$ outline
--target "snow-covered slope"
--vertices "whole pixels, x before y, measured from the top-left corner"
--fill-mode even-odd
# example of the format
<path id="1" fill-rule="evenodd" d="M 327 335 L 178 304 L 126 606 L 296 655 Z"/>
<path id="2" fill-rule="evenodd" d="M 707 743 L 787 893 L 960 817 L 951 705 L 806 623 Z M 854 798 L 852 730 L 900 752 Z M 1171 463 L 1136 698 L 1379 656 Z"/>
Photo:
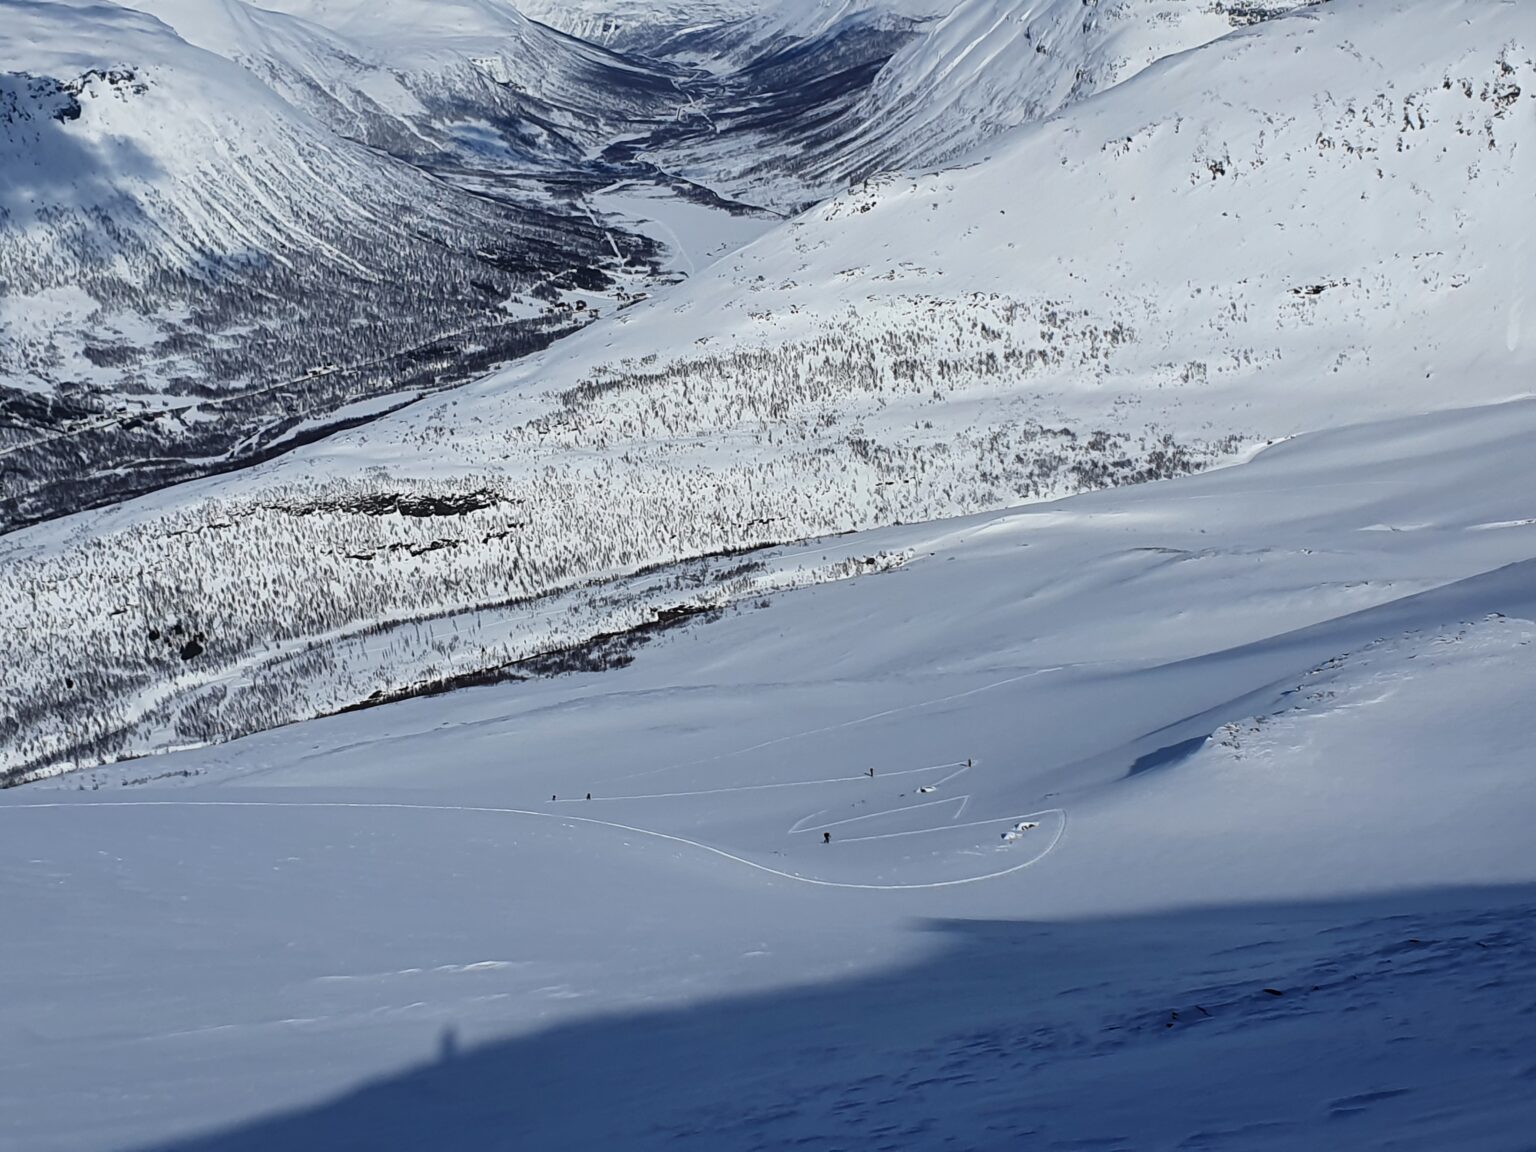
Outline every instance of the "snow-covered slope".
<path id="1" fill-rule="evenodd" d="M 0 261 L 6 284 L 0 303 L 0 383 L 5 399 L 0 517 L 7 526 L 223 466 L 290 431 L 384 392 L 405 392 L 540 345 L 571 320 L 533 293 L 554 296 L 549 277 L 576 262 L 592 286 L 606 281 L 600 269 L 646 249 L 585 219 L 511 210 L 345 140 L 224 57 L 193 47 L 154 17 L 114 5 L 66 1 L 46 6 L 5 0 L 9 71 L 0 78 Z M 232 2 L 217 9 L 242 30 L 250 11 Z"/>
<path id="2" fill-rule="evenodd" d="M 1077 0 L 964 0 L 947 17 L 897 55 L 880 73 L 869 92 L 828 135 L 831 139 L 822 145 L 822 180 L 895 168 L 939 165 L 960 156 L 1005 129 L 1043 119 L 1066 106 L 1120 83 L 1153 63 L 1215 39 L 1250 21 L 1260 12 L 1268 19 L 1317 0 L 1283 0 L 1206 6 L 1179 0 L 1151 0 L 1085 5 Z"/>
<path id="3" fill-rule="evenodd" d="M 1151 64 L 1264 19 L 1272 19 L 1318 0 L 1270 0 L 1210 5 L 1178 0 L 1125 0 L 1104 4 L 1065 0 L 965 0 L 902 45 L 852 104 L 798 126 L 768 125 L 747 144 L 732 134 L 702 134 L 666 151 L 668 165 L 749 201 L 794 208 L 839 192 L 852 182 L 885 171 L 934 167 L 965 155 L 1008 128 L 1041 120 L 1068 105 L 1116 85 Z M 716 127 L 732 127 L 727 115 L 715 113 Z"/>
<path id="4" fill-rule="evenodd" d="M 542 27 L 500 0 L 465 0 L 428 4 L 416 0 L 358 3 L 348 0 L 276 0 L 258 7 L 241 0 L 129 0 L 132 6 L 156 13 L 188 40 L 244 64 L 285 95 L 343 133 L 399 155 L 426 159 L 455 155 L 522 169 L 576 162 L 598 144 L 669 115 L 678 100 L 670 71 L 630 60 Z"/>
<path id="5" fill-rule="evenodd" d="M 720 71 L 822 35 L 838 27 L 906 28 L 945 15 L 955 0 L 511 0 L 519 10 L 536 20 L 592 42 L 609 45 L 618 49 L 687 62 L 710 71 Z"/>
<path id="6" fill-rule="evenodd" d="M 911 1150 L 1041 1146 L 1258 1150 L 1345 1146 L 1505 1152 L 1536 1122 L 1528 1041 L 1536 880 L 1529 682 L 1536 671 L 1536 403 L 1528 401 L 1299 437 L 1233 469 L 959 521 L 900 527 L 747 558 L 768 573 L 853 555 L 900 554 L 898 570 L 749 600 L 737 611 L 634 648 L 628 666 L 509 683 L 377 709 L 6 793 L 0 803 L 0 872 L 7 876 L 5 978 L 28 988 L 0 1023 L 0 1149 L 70 1152 L 483 1149 L 866 1147 L 877 1133 Z"/>
<path id="7" fill-rule="evenodd" d="M 367 58 L 365 47 L 317 24 L 239 0 L 133 0 L 125 5 L 157 16 L 190 43 L 245 66 L 292 103 L 351 138 L 399 152 L 432 147 L 432 141 L 401 123 L 408 113 L 423 111 L 400 77 Z"/>
<path id="8" fill-rule="evenodd" d="M 1196 469 L 1245 444 L 1363 420 L 1503 399 L 1529 390 L 1530 349 L 1522 317 L 1534 276 L 1522 253 L 1536 91 L 1533 15 L 1521 7 L 1397 0 L 1332 4 L 1223 37 L 1006 140 L 986 162 L 933 176 L 880 181 L 827 204 L 697 277 L 492 380 L 244 476 L 7 539 L 4 578 L 31 614 L 8 625 L 30 675 L 10 765 L 31 771 L 274 723 L 492 666 L 730 591 L 723 573 L 700 578 L 725 590 L 674 597 L 653 587 L 615 603 L 588 583 L 693 556 L 836 531 L 912 521 Z M 66 670 L 90 664 L 93 731 L 62 723 Z M 294 579 L 328 594 L 296 614 L 253 558 L 277 556 Z M 459 637 L 391 627 L 387 658 L 368 646 L 384 621 L 452 617 Z M 140 638 L 176 625 L 203 638 L 189 658 Z M 119 591 L 128 562 L 148 580 L 132 598 Z M 197 542 L 214 530 L 222 545 L 214 558 Z"/>

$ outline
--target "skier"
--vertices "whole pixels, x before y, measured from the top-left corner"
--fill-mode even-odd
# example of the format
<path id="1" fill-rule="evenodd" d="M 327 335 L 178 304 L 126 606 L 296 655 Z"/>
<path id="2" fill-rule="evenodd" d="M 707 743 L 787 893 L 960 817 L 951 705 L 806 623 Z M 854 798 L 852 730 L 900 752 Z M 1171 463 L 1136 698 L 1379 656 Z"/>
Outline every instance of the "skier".
<path id="1" fill-rule="evenodd" d="M 590 800 L 592 799 L 592 795 L 589 791 L 586 795 L 586 800 Z"/>
<path id="2" fill-rule="evenodd" d="M 874 767 L 870 767 L 867 771 L 867 774 L 870 778 L 874 778 L 875 774 L 875 770 Z"/>
<path id="3" fill-rule="evenodd" d="M 824 832 L 824 844 L 830 844 L 830 832 Z"/>

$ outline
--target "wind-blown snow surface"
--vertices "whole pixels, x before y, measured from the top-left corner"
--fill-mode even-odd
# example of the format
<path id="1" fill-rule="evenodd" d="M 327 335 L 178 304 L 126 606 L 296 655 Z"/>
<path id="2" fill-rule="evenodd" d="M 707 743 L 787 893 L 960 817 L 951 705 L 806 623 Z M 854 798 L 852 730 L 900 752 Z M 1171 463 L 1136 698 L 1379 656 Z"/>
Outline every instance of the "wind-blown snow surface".
<path id="1" fill-rule="evenodd" d="M 678 584 L 606 585 L 682 559 L 827 533 L 931 518 L 1192 470 L 1254 442 L 1358 421 L 1499 400 L 1529 392 L 1530 349 L 1521 320 L 1534 275 L 1520 239 L 1529 230 L 1536 18 L 1523 6 L 1399 0 L 1332 4 L 1233 33 L 1009 138 L 990 160 L 964 169 L 873 184 L 818 208 L 696 277 L 501 375 L 256 471 L 6 537 L 0 576 L 9 649 L 21 654 L 5 765 L 17 777 L 271 726 L 502 664 L 653 618 L 656 612 L 751 596 L 759 576 L 722 566 Z M 289 588 L 324 590 L 295 605 Z"/>
<path id="2" fill-rule="evenodd" d="M 0 1148 L 73 1150 L 592 1147 L 747 1149 L 813 1141 L 841 1147 L 1410 1148 L 1514 1149 L 1536 1121 L 1531 1032 L 1536 860 L 1528 685 L 1536 671 L 1536 511 L 1532 505 L 1536 402 L 1520 402 L 1300 437 L 1233 469 L 965 520 L 882 530 L 846 541 L 856 551 L 903 555 L 899 570 L 783 594 L 640 648 L 631 666 L 418 700 L 6 793 L 0 807 L 6 926 L 0 980 L 25 990 L 0 1023 Z"/>

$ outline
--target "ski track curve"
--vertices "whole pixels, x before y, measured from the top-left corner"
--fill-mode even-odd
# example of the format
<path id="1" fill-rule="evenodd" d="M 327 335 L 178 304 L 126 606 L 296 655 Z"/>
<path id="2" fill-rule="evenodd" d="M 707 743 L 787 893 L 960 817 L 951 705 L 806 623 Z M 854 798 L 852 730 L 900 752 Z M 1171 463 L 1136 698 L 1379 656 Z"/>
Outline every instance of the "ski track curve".
<path id="1" fill-rule="evenodd" d="M 696 840 L 601 819 L 503 807 L 463 805 L 439 805 L 399 802 L 357 801 L 249 801 L 225 800 L 179 801 L 50 802 L 0 804 L 0 811 L 96 808 L 259 808 L 383 810 L 456 812 L 523 816 L 593 825 L 687 846 L 780 878 L 818 887 L 873 891 L 908 891 L 941 889 L 996 879 L 1019 872 L 1048 857 L 1065 835 L 1067 820 L 1065 809 L 1058 808 L 952 827 L 967 827 L 1053 815 L 1061 817 L 1057 830 L 1045 848 L 1029 859 L 1000 870 L 976 876 L 912 884 L 882 884 L 836 881 L 804 876 L 773 867 Z M 937 828 L 859 838 L 868 841 L 949 829 Z"/>

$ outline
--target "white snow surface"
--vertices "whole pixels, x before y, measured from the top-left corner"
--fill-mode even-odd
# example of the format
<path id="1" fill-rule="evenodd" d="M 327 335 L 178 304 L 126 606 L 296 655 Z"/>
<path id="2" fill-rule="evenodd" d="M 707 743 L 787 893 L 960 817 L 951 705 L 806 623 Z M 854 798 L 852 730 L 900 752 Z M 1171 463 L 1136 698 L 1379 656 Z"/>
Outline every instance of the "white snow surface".
<path id="1" fill-rule="evenodd" d="M 1528 1033 L 1536 878 L 1527 686 L 1536 670 L 1536 509 L 1531 508 L 1536 403 L 1520 402 L 1299 437 L 1239 465 L 1194 477 L 852 538 L 851 547 L 906 556 L 897 570 L 783 594 L 652 642 L 626 668 L 478 689 L 347 715 L 9 792 L 0 801 L 7 927 L 0 977 L 22 988 L 0 1031 L 0 1149 L 89 1149 L 775 1147 L 810 1138 L 843 1147 L 1047 1146 L 1512 1148 L 1536 1118 Z"/>

